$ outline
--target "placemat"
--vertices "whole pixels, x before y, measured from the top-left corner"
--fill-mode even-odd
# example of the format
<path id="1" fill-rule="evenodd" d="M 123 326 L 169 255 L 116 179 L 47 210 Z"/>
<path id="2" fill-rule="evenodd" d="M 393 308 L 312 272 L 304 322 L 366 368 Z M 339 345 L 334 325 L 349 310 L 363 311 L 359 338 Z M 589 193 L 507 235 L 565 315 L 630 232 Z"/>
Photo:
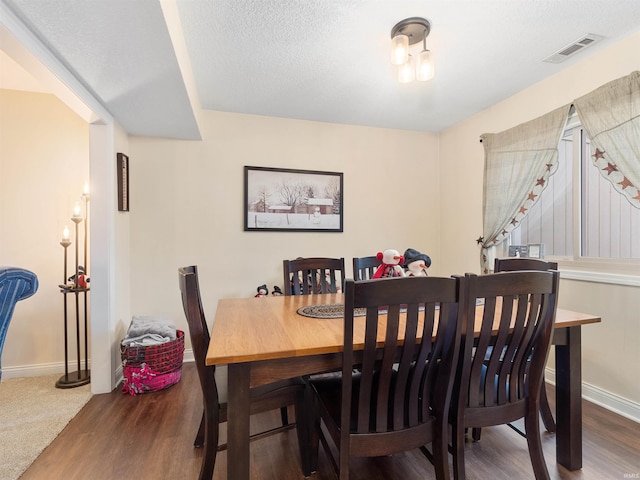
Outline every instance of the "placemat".
<path id="1" fill-rule="evenodd" d="M 297 313 L 303 316 L 315 318 L 344 318 L 344 304 L 318 304 L 302 307 L 296 311 Z M 366 308 L 363 307 L 354 309 L 354 316 L 366 316 Z M 387 308 L 381 307 L 378 312 L 382 314 L 387 314 Z M 406 307 L 401 307 L 399 312 L 406 312 Z M 424 307 L 420 307 L 420 310 L 424 310 Z"/>
<path id="2" fill-rule="evenodd" d="M 297 311 L 298 315 L 314 318 L 344 318 L 344 304 L 317 304 L 315 305 L 311 305 L 299 308 Z M 356 308 L 354 311 L 354 316 L 362 316 L 366 315 L 366 308 Z M 484 305 L 484 299 L 476 299 L 476 305 Z M 401 308 L 401 312 L 406 310 L 406 308 Z M 382 312 L 382 313 L 386 312 L 386 308 L 380 312 Z M 424 309 L 424 307 L 420 307 L 420 311 Z"/>
<path id="3" fill-rule="evenodd" d="M 317 304 L 315 305 L 311 305 L 299 308 L 297 311 L 298 314 L 303 316 L 315 318 L 344 318 L 344 304 Z M 354 311 L 354 315 L 359 316 L 363 316 L 367 313 L 365 308 L 359 308 Z"/>

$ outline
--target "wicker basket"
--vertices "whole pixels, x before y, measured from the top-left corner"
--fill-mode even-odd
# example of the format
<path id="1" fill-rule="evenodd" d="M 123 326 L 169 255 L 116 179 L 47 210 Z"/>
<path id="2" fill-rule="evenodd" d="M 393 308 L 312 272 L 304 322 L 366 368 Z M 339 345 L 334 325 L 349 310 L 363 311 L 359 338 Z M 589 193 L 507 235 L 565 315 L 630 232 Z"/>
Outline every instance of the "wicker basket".
<path id="1" fill-rule="evenodd" d="M 176 330 L 176 340 L 153 346 L 126 346 L 121 344 L 121 357 L 123 365 L 124 382 L 122 392 L 133 395 L 165 389 L 178 382 L 181 377 L 184 349 L 184 331 Z"/>

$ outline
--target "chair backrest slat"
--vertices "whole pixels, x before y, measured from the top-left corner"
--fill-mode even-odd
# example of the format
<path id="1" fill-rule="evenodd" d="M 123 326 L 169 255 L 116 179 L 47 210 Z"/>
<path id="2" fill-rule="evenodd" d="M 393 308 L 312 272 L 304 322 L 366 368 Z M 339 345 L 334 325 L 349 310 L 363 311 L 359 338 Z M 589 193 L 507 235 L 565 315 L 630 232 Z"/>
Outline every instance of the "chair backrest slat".
<path id="1" fill-rule="evenodd" d="M 316 257 L 312 258 L 300 258 L 293 260 L 283 260 L 284 286 L 284 291 L 285 295 L 298 295 L 334 293 L 341 291 L 344 285 L 345 273 L 344 258 L 333 258 Z"/>
<path id="2" fill-rule="evenodd" d="M 353 263 L 353 277 L 356 281 L 372 279 L 374 274 L 376 270 L 381 264 L 381 260 L 376 256 L 369 256 L 365 257 L 354 257 L 352 261 Z"/>

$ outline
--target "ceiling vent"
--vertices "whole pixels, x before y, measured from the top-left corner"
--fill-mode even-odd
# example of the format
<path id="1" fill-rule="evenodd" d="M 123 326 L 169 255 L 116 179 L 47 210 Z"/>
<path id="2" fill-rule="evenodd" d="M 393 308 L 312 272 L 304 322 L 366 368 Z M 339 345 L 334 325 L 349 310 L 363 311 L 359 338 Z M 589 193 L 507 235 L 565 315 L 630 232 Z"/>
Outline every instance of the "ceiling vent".
<path id="1" fill-rule="evenodd" d="M 545 62 L 557 64 L 562 62 L 574 55 L 595 44 L 604 39 L 604 37 L 596 34 L 586 34 L 578 40 L 564 47 L 557 52 L 543 60 Z"/>

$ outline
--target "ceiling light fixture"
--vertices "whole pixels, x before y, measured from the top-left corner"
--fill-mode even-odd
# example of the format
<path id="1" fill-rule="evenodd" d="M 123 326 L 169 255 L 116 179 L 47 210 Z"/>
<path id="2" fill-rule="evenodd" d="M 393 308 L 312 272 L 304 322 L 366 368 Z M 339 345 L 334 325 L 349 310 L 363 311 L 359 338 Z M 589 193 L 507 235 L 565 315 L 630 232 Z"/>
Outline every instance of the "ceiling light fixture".
<path id="1" fill-rule="evenodd" d="M 434 57 L 432 52 L 426 48 L 426 38 L 430 34 L 431 26 L 429 21 L 420 17 L 411 17 L 399 22 L 392 28 L 391 33 L 392 44 L 391 53 L 391 63 L 397 66 L 398 70 L 398 81 L 401 83 L 408 83 L 416 79 L 420 81 L 426 81 L 434 78 Z M 409 51 L 409 47 L 416 44 L 422 42 L 422 51 L 418 54 L 416 65 L 413 64 L 413 58 Z"/>

